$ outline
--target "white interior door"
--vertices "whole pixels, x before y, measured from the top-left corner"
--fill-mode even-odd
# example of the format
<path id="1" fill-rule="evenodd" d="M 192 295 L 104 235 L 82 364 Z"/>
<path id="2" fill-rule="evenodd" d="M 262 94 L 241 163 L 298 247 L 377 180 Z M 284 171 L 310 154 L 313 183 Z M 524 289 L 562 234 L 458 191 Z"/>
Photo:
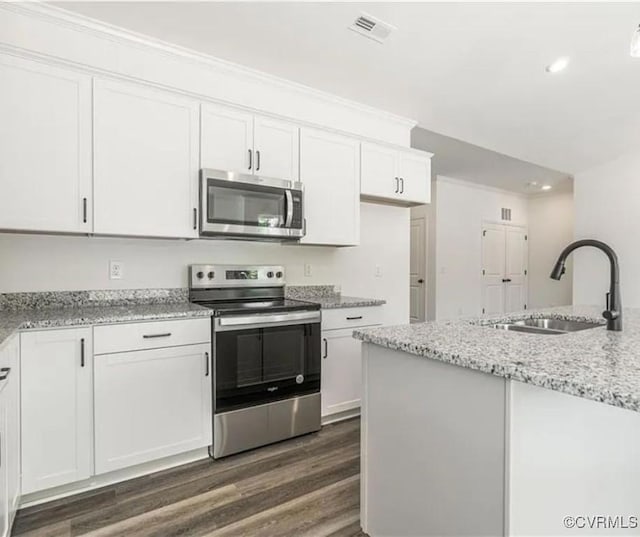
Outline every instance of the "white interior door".
<path id="1" fill-rule="evenodd" d="M 299 129 L 297 125 L 287 122 L 266 117 L 256 116 L 254 124 L 255 173 L 261 176 L 271 177 L 280 179 L 297 181 L 299 176 Z"/>
<path id="2" fill-rule="evenodd" d="M 528 251 L 527 247 L 528 243 L 525 229 L 521 227 L 509 226 L 505 226 L 505 281 L 505 301 L 505 312 L 520 311 L 526 308 L 527 298 L 527 267 Z"/>
<path id="3" fill-rule="evenodd" d="M 497 225 L 487 224 L 483 226 L 482 235 L 482 289 L 483 313 L 491 315 L 504 313 L 505 309 L 505 287 L 503 282 L 505 266 L 505 230 L 503 225 Z"/>
<path id="4" fill-rule="evenodd" d="M 410 322 L 421 322 L 425 321 L 426 281 L 426 229 L 425 218 L 419 218 L 411 219 L 410 236 Z"/>
<path id="5" fill-rule="evenodd" d="M 200 163 L 202 168 L 208 168 L 248 174 L 254 173 L 255 161 L 253 151 L 253 114 L 226 107 L 210 104 L 201 104 L 201 113 Z"/>

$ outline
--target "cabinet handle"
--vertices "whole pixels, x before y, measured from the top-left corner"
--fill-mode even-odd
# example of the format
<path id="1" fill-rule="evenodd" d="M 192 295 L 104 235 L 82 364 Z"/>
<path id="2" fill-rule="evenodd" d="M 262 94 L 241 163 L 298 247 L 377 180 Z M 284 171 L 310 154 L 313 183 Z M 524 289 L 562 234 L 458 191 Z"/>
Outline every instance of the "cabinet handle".
<path id="1" fill-rule="evenodd" d="M 83 199 L 83 223 L 87 223 L 87 199 L 85 196 Z"/>
<path id="2" fill-rule="evenodd" d="M 2 381 L 6 380 L 11 370 L 11 368 L 7 367 L 2 367 L 4 368 L 0 368 L 0 381 Z"/>
<path id="3" fill-rule="evenodd" d="M 252 149 L 248 149 L 249 160 L 248 169 L 251 170 L 252 168 Z"/>
<path id="4" fill-rule="evenodd" d="M 169 337 L 173 334 L 170 332 L 166 332 L 168 333 L 150 334 L 144 334 L 143 337 L 145 339 L 161 338 L 165 337 Z"/>
<path id="5" fill-rule="evenodd" d="M 258 149 L 256 152 L 256 171 L 259 171 L 260 169 L 261 160 L 260 156 L 260 152 Z"/>
<path id="6" fill-rule="evenodd" d="M 399 178 L 397 177 L 395 177 L 396 188 L 395 189 L 395 193 L 399 193 Z"/>
<path id="7" fill-rule="evenodd" d="M 193 211 L 193 229 L 196 230 L 197 230 L 197 208 L 194 208 Z"/>
<path id="8" fill-rule="evenodd" d="M 210 372 L 209 359 L 209 352 L 205 352 L 205 376 L 209 376 Z"/>
<path id="9" fill-rule="evenodd" d="M 83 338 L 82 337 L 80 341 L 81 347 L 80 351 L 81 349 L 80 363 L 81 367 L 85 367 L 85 339 Z"/>
<path id="10" fill-rule="evenodd" d="M 346 317 L 346 320 L 359 320 L 363 318 L 363 316 L 362 315 L 358 316 Z"/>
<path id="11" fill-rule="evenodd" d="M 326 359 L 328 355 L 328 340 L 325 338 L 323 338 L 324 346 L 324 353 L 322 357 L 324 359 Z"/>
<path id="12" fill-rule="evenodd" d="M 404 178 L 400 178 L 401 189 L 400 192 L 402 195 L 404 192 Z"/>

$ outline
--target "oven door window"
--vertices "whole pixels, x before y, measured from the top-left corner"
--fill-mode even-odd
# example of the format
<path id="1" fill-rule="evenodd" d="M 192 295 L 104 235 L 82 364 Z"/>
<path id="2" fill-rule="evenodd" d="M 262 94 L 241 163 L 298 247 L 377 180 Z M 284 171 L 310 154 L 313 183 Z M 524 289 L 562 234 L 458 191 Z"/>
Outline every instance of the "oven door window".
<path id="1" fill-rule="evenodd" d="M 210 179 L 207 184 L 207 222 L 214 223 L 280 228 L 285 226 L 286 204 L 285 190 L 257 185 L 239 184 L 231 185 L 227 182 L 222 182 Z"/>
<path id="2" fill-rule="evenodd" d="M 302 394 L 318 391 L 320 387 L 320 323 L 267 328 L 221 332 L 216 334 L 215 386 L 216 402 L 215 409 L 216 413 L 255 405 Z"/>

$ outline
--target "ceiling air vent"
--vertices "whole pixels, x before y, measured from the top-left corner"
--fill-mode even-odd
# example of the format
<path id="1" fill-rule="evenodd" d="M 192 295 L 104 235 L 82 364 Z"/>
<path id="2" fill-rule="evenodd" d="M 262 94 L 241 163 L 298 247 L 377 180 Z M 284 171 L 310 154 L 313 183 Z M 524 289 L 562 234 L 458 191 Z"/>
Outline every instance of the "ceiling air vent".
<path id="1" fill-rule="evenodd" d="M 368 14 L 362 13 L 349 28 L 350 29 L 366 37 L 374 40 L 380 43 L 384 42 L 395 28 L 395 27 L 376 18 Z"/>

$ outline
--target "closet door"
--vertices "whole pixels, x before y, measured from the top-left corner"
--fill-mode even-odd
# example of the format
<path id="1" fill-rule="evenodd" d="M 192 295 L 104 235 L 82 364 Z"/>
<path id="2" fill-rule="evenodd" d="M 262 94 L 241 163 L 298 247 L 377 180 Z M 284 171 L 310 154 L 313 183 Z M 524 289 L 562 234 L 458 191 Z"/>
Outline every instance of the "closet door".
<path id="1" fill-rule="evenodd" d="M 508 226 L 505 226 L 505 281 L 505 312 L 521 311 L 526 308 L 527 298 L 527 244 L 528 246 L 527 237 L 524 228 Z"/>
<path id="2" fill-rule="evenodd" d="M 505 312 L 505 284 L 504 280 L 505 262 L 505 231 L 504 226 L 487 224 L 483 227 L 482 234 L 482 293 L 483 309 L 482 313 L 489 315 L 500 314 Z"/>

